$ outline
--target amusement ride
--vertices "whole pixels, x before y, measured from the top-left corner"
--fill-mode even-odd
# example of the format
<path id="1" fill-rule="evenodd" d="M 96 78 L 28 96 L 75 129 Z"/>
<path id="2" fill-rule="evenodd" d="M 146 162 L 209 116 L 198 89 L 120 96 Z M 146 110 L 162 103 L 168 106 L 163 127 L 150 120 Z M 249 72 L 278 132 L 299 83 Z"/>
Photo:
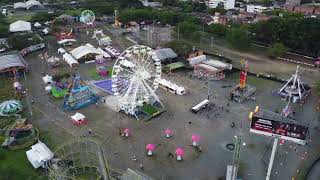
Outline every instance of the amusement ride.
<path id="1" fill-rule="evenodd" d="M 159 105 L 163 107 L 158 97 L 155 93 L 155 91 L 158 87 L 161 76 L 161 63 L 157 56 L 155 51 L 149 47 L 141 45 L 136 45 L 131 47 L 130 47 L 121 53 L 113 67 L 112 76 L 112 90 L 117 98 L 119 108 L 126 113 L 134 116 L 139 119 L 137 115 L 143 110 L 152 112 L 148 112 L 154 115 L 157 111 L 155 109 L 154 113 L 151 109 L 153 109 L 154 105 Z"/>

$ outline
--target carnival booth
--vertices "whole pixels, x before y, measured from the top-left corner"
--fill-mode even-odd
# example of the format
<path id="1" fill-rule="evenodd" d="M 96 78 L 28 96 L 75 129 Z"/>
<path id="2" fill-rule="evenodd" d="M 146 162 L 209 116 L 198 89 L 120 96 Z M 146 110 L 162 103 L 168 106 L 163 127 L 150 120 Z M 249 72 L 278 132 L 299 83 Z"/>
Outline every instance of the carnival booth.
<path id="1" fill-rule="evenodd" d="M 72 123 L 77 126 L 83 125 L 88 123 L 87 122 L 86 117 L 82 114 L 77 112 L 77 113 L 72 116 L 71 117 Z"/>

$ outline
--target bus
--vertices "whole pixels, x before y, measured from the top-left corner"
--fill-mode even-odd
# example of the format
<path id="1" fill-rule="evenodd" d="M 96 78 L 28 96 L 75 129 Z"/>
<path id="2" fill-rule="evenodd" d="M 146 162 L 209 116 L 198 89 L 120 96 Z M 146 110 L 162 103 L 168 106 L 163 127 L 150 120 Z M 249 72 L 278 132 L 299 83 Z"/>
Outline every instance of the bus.
<path id="1" fill-rule="evenodd" d="M 198 112 L 202 109 L 206 107 L 209 103 L 210 102 L 209 99 L 206 99 L 204 100 L 193 107 L 191 110 L 193 113 L 197 113 Z"/>

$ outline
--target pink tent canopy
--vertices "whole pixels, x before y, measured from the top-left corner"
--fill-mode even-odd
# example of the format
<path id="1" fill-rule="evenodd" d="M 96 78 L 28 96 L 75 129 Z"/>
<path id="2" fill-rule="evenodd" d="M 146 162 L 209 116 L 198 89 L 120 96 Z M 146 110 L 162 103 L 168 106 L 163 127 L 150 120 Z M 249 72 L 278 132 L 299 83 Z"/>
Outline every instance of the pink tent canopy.
<path id="1" fill-rule="evenodd" d="M 155 145 L 153 144 L 147 144 L 146 146 L 146 150 L 150 151 L 154 151 L 155 149 Z"/>
<path id="2" fill-rule="evenodd" d="M 175 153 L 178 157 L 179 156 L 183 157 L 184 155 L 184 149 L 179 147 L 179 148 L 176 149 Z"/>
<path id="3" fill-rule="evenodd" d="M 165 136 L 166 135 L 170 135 L 171 136 L 173 132 L 172 131 L 171 129 L 167 129 L 165 130 L 164 131 Z"/>
<path id="4" fill-rule="evenodd" d="M 200 136 L 196 134 L 193 134 L 191 137 L 192 142 L 199 142 L 200 140 Z"/>

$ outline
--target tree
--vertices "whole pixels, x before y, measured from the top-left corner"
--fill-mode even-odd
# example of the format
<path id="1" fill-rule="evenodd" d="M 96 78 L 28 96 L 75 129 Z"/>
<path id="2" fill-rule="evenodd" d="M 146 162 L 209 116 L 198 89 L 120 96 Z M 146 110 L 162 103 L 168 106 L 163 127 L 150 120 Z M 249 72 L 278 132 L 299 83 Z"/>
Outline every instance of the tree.
<path id="1" fill-rule="evenodd" d="M 8 39 L 8 43 L 12 48 L 20 51 L 21 50 L 29 46 L 38 44 L 42 42 L 41 37 L 40 39 L 39 35 L 31 33 L 26 33 L 28 34 L 12 34 Z"/>
<path id="2" fill-rule="evenodd" d="M 55 17 L 59 16 L 58 14 L 54 13 L 51 14 L 46 12 L 38 12 L 32 16 L 31 20 L 33 21 L 37 21 L 41 22 L 50 21 L 54 19 Z"/>
<path id="3" fill-rule="evenodd" d="M 208 32 L 218 36 L 225 36 L 227 31 L 227 27 L 221 24 L 211 24 L 208 29 Z"/>
<path id="4" fill-rule="evenodd" d="M 282 56 L 287 50 L 287 48 L 281 43 L 276 43 L 272 46 L 273 47 L 269 49 L 268 53 L 270 57 L 275 58 Z"/>
<path id="5" fill-rule="evenodd" d="M 9 25 L 5 18 L 5 16 L 1 15 L 0 16 L 0 37 L 7 37 L 9 33 Z"/>
<path id="6" fill-rule="evenodd" d="M 168 47 L 174 50 L 177 54 L 181 55 L 185 55 L 187 53 L 192 50 L 192 49 L 191 45 L 190 45 L 178 40 L 174 40 L 169 42 L 165 45 Z"/>
<path id="7" fill-rule="evenodd" d="M 186 38 L 190 38 L 194 39 L 200 36 L 199 35 L 197 32 L 200 28 L 199 25 L 196 24 L 192 22 L 188 21 L 184 21 L 180 23 L 177 24 L 179 25 L 177 25 L 175 30 L 180 34 L 178 35 L 181 35 Z"/>
<path id="8" fill-rule="evenodd" d="M 232 47 L 243 50 L 246 49 L 248 49 L 250 46 L 251 41 L 249 36 L 248 33 L 247 29 L 243 28 L 233 28 L 229 30 L 228 29 L 226 36 L 228 42 Z"/>
<path id="9" fill-rule="evenodd" d="M 300 53 L 315 57 L 319 56 L 320 52 L 320 20 L 315 18 L 304 18 L 302 15 L 293 13 L 283 13 L 283 17 L 279 17 L 273 18 L 267 21 L 263 21 L 253 24 L 250 28 L 250 32 L 256 36 L 254 38 L 257 43 L 268 45 L 271 45 L 279 42 L 294 51 Z"/>

